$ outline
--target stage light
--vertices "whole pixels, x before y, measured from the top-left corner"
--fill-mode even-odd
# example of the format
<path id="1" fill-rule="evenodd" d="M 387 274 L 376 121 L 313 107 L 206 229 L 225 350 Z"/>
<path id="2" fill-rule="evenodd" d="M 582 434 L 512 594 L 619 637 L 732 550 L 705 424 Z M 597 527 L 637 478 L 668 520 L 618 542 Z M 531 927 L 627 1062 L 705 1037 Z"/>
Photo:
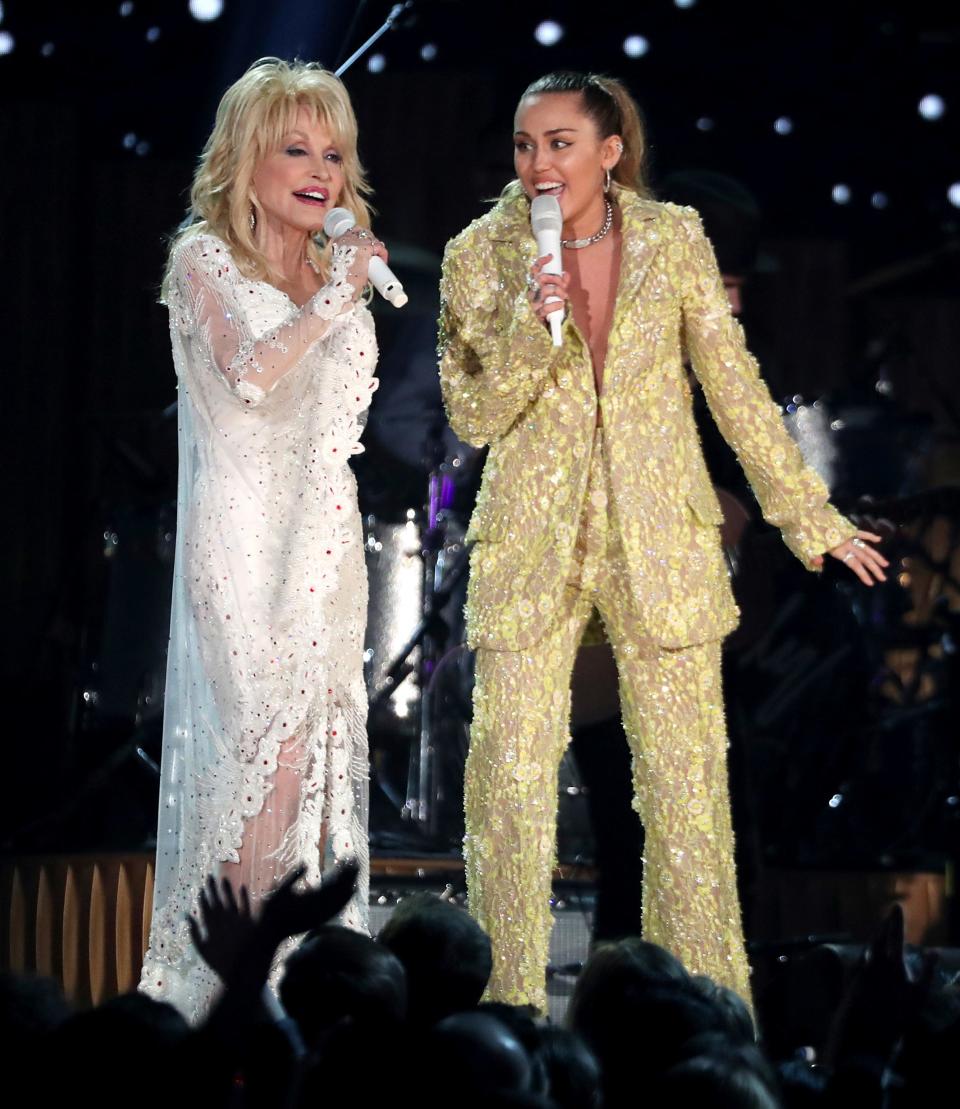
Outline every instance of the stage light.
<path id="1" fill-rule="evenodd" d="M 123 147 L 129 150 L 134 148 L 137 143 L 137 136 L 131 132 L 124 135 L 122 142 Z"/>
<path id="2" fill-rule="evenodd" d="M 211 21 L 216 19 L 223 13 L 223 0 L 189 0 L 189 10 L 191 15 L 199 21 Z"/>
<path id="3" fill-rule="evenodd" d="M 849 203 L 852 195 L 850 187 L 848 185 L 840 183 L 833 186 L 831 195 L 834 202 L 843 205 Z"/>
<path id="4" fill-rule="evenodd" d="M 151 26 L 146 33 L 146 41 L 150 43 L 155 43 L 159 38 L 161 33 L 160 28 L 156 26 Z"/>
<path id="5" fill-rule="evenodd" d="M 551 20 L 545 20 L 538 25 L 534 32 L 534 36 L 537 42 L 543 46 L 550 46 L 554 45 L 562 39 L 564 35 L 564 29 L 558 22 Z"/>
<path id="6" fill-rule="evenodd" d="M 689 9 L 695 6 L 696 0 L 674 0 L 675 6 L 680 9 Z"/>
<path id="7" fill-rule="evenodd" d="M 119 5 L 119 13 L 121 17 L 127 17 L 132 14 L 134 7 L 132 0 L 124 0 L 124 2 Z"/>
<path id="8" fill-rule="evenodd" d="M 880 210 L 884 209 L 888 206 L 889 200 L 888 195 L 881 191 L 877 191 L 871 195 L 871 204 L 875 209 Z"/>
<path id="9" fill-rule="evenodd" d="M 836 809 L 841 805 L 844 799 L 843 795 L 840 793 L 836 793 L 829 799 L 828 803 L 829 807 Z"/>
<path id="10" fill-rule="evenodd" d="M 775 131 L 781 135 L 787 135 L 793 132 L 794 126 L 793 122 L 789 117 L 781 116 L 776 119 L 773 125 Z"/>
<path id="11" fill-rule="evenodd" d="M 9 32 L 5 31 L 0 31 L 0 55 L 5 55 L 9 54 L 14 50 L 15 42 L 13 35 Z"/>
<path id="12" fill-rule="evenodd" d="M 369 57 L 367 64 L 368 71 L 375 74 L 383 71 L 386 66 L 386 56 L 380 53 L 375 53 Z"/>
<path id="13" fill-rule="evenodd" d="M 713 119 L 709 117 L 699 117 L 696 122 L 696 128 L 703 132 L 711 131 L 714 127 L 715 123 Z"/>
<path id="14" fill-rule="evenodd" d="M 648 53 L 649 49 L 649 42 L 643 35 L 630 35 L 623 41 L 623 50 L 626 55 L 633 58 L 641 57 Z"/>
<path id="15" fill-rule="evenodd" d="M 960 182 L 954 182 L 949 187 L 947 191 L 948 201 L 955 207 L 960 208 Z"/>
<path id="16" fill-rule="evenodd" d="M 150 144 L 146 141 L 142 140 L 136 144 L 135 153 L 140 156 L 144 156 L 150 152 Z"/>
<path id="17" fill-rule="evenodd" d="M 421 58 L 425 61 L 433 61 L 437 56 L 438 51 L 436 45 L 432 43 L 426 43 L 421 47 L 420 54 Z"/>
<path id="18" fill-rule="evenodd" d="M 42 46 L 40 50 L 41 55 L 46 58 L 52 56 L 55 50 L 55 45 L 51 42 L 45 42 Z"/>
<path id="19" fill-rule="evenodd" d="M 4 6 L 2 2 L 0 2 L 0 22 L 2 22 L 4 14 Z"/>
<path id="20" fill-rule="evenodd" d="M 918 113 L 925 119 L 929 121 L 938 120 L 944 115 L 946 108 L 943 98 L 935 94 L 929 94 L 922 97 L 918 104 Z"/>

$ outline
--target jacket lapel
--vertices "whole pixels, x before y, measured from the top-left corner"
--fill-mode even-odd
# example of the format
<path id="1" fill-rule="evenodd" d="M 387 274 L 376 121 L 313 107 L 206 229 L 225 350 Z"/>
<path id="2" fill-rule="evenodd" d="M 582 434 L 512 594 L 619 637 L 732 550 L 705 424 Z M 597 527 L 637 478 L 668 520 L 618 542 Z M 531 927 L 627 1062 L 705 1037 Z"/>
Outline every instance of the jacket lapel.
<path id="1" fill-rule="evenodd" d="M 522 193 L 500 199 L 489 215 L 488 236 L 500 261 L 500 277 L 515 276 L 518 285 L 526 280 L 527 273 L 537 257 L 537 248 L 530 224 L 528 201 Z"/>
<path id="2" fill-rule="evenodd" d="M 647 273 L 662 244 L 662 228 L 659 218 L 660 204 L 640 197 L 628 190 L 619 189 L 616 197 L 622 213 L 622 251 L 615 312 L 611 326 L 606 363 L 612 374 L 616 367 L 621 323 L 637 310 L 637 305 Z M 520 261 L 524 277 L 537 255 L 536 244 L 529 224 L 529 205 L 525 196 L 521 193 L 500 200 L 490 214 L 489 237 L 504 261 L 501 272 L 512 272 Z"/>
<path id="3" fill-rule="evenodd" d="M 648 270 L 661 245 L 657 205 L 621 190 L 620 199 L 622 214 L 622 250 L 616 309 L 613 324 L 614 331 L 624 316 L 636 310 L 636 302 Z"/>
<path id="4" fill-rule="evenodd" d="M 621 358 L 621 336 L 624 322 L 636 314 L 644 282 L 651 265 L 661 246 L 661 233 L 658 216 L 658 205 L 621 190 L 619 197 L 622 213 L 622 252 L 616 304 L 609 337 L 605 366 L 605 393 L 612 391 L 619 373 Z"/>

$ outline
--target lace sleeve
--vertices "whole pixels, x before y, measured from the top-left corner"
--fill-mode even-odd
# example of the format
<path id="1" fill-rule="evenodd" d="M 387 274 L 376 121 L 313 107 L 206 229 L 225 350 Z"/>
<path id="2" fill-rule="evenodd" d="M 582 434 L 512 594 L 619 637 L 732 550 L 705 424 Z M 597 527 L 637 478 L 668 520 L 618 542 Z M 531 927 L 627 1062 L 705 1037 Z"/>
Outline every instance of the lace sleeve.
<path id="1" fill-rule="evenodd" d="M 295 368 L 312 346 L 329 332 L 333 320 L 353 310 L 355 291 L 347 276 L 357 251 L 352 247 L 333 247 L 331 279 L 300 309 L 293 308 L 280 325 L 260 335 L 252 324 L 242 295 L 255 295 L 253 288 L 237 271 L 226 247 L 211 237 L 200 236 L 180 247 L 174 268 L 171 313 L 184 328 L 196 333 L 207 349 L 212 361 L 243 404 L 258 404 L 281 378 Z"/>
<path id="2" fill-rule="evenodd" d="M 806 465 L 798 448 L 788 434 L 779 411 L 761 377 L 758 364 L 747 349 L 742 329 L 732 314 L 712 247 L 696 213 L 688 209 L 683 213 L 676 253 L 683 299 L 685 335 L 692 362 L 714 418 L 726 441 L 734 448 L 760 504 L 766 520 L 780 529 L 787 545 L 809 569 L 815 569 L 813 559 L 857 533 L 855 527 L 829 504 L 828 490 L 816 472 Z"/>

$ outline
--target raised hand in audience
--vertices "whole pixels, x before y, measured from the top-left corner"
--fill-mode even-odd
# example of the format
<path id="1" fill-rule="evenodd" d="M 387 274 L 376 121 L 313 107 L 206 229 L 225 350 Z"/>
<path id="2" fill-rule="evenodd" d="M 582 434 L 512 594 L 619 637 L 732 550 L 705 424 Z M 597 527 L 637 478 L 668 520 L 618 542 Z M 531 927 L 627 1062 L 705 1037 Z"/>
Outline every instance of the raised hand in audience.
<path id="1" fill-rule="evenodd" d="M 872 1056 L 886 1062 L 891 1059 L 907 1026 L 919 1010 L 931 988 L 937 960 L 935 955 L 927 954 L 917 974 L 912 972 L 905 957 L 903 908 L 895 903 L 868 947 L 840 1005 L 826 1054 L 827 1063 L 835 1067 L 853 1057 Z"/>
<path id="2" fill-rule="evenodd" d="M 212 875 L 201 893 L 198 919 L 191 916 L 188 920 L 193 943 L 203 960 L 228 984 L 239 974 L 248 979 L 251 970 L 260 969 L 266 961 L 266 972 L 277 948 L 284 939 L 323 925 L 344 908 L 354 891 L 358 870 L 355 863 L 349 861 L 325 877 L 320 886 L 300 890 L 295 887 L 305 872 L 303 865 L 296 867 L 264 901 L 259 914 L 254 914 L 246 888 L 242 885 L 238 895 L 226 878 L 218 882 Z"/>

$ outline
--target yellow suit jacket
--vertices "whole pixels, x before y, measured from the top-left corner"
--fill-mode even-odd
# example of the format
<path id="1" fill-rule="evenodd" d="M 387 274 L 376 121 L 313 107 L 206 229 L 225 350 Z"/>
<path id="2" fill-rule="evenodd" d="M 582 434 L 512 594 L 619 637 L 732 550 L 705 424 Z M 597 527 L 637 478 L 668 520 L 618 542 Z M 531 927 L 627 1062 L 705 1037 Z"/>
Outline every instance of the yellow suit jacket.
<path id="1" fill-rule="evenodd" d="M 612 503 L 644 632 L 665 647 L 675 648 L 723 637 L 739 619 L 720 546 L 721 510 L 707 473 L 693 415 L 685 352 L 689 355 L 719 429 L 738 455 L 768 521 L 781 529 L 786 543 L 805 564 L 856 533 L 854 527 L 831 507 L 823 481 L 803 462 L 745 344 L 742 329 L 733 318 L 712 249 L 695 210 L 647 200 L 620 188 L 616 198 L 622 213 L 622 261 L 601 396 L 597 397 L 589 348 L 568 313 L 559 349 L 527 303 L 526 276 L 537 255 L 525 196 L 508 196 L 449 243 L 444 256 L 439 347 L 442 390 L 452 429 L 468 443 L 491 446 L 467 539 L 475 540 L 466 615 L 470 645 L 517 651 L 534 645 L 555 614 L 569 575 L 585 493 L 599 402 L 610 469 Z"/>

